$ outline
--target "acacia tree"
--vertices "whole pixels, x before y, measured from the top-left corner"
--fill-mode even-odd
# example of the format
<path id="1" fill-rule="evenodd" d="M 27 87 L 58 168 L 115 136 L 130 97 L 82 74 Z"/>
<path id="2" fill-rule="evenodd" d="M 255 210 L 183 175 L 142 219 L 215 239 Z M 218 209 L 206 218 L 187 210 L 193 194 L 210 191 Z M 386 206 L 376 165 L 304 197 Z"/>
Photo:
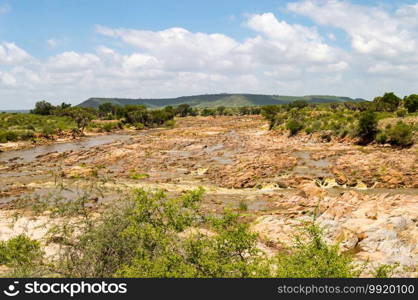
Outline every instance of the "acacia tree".
<path id="1" fill-rule="evenodd" d="M 408 111 L 410 113 L 416 112 L 418 109 L 418 96 L 417 94 L 413 94 L 409 96 L 406 96 L 404 99 L 404 105 L 405 107 Z"/>
<path id="2" fill-rule="evenodd" d="M 378 122 L 376 117 L 376 113 L 372 111 L 368 110 L 360 114 L 359 120 L 358 123 L 357 134 L 360 139 L 360 143 L 365 144 L 369 143 L 375 139 L 377 132 L 377 126 Z"/>
<path id="3" fill-rule="evenodd" d="M 35 107 L 33 110 L 29 111 L 34 114 L 45 115 L 50 115 L 54 107 L 52 104 L 46 101 L 39 101 L 35 103 Z"/>
<path id="4" fill-rule="evenodd" d="M 77 126 L 78 129 L 82 132 L 83 132 L 90 122 L 90 121 L 94 119 L 95 115 L 88 109 L 80 107 L 71 107 L 62 111 L 61 115 L 70 117 L 72 119 L 76 122 Z"/>
<path id="5" fill-rule="evenodd" d="M 185 117 L 189 115 L 193 114 L 193 110 L 191 106 L 188 104 L 181 104 L 176 108 L 177 114 L 181 117 Z"/>
<path id="6" fill-rule="evenodd" d="M 397 110 L 402 100 L 398 97 L 392 92 L 388 93 L 386 93 L 381 97 L 377 97 L 372 101 L 374 102 L 376 106 L 376 110 L 380 111 L 384 111 L 393 112 Z"/>
<path id="7" fill-rule="evenodd" d="M 277 105 L 266 105 L 261 108 L 261 113 L 263 117 L 269 121 L 269 130 L 273 129 L 276 124 L 276 116 L 279 111 L 280 111 L 280 107 Z"/>

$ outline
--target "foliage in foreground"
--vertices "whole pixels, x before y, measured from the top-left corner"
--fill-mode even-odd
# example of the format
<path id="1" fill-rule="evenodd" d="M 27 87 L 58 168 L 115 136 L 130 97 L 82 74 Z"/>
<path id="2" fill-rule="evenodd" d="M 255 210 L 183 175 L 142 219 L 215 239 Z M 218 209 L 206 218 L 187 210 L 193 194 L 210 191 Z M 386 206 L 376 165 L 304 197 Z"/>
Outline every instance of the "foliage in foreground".
<path id="1" fill-rule="evenodd" d="M 6 241 L 0 241 L 0 265 L 6 265 L 10 270 L 7 275 L 9 277 L 19 277 L 36 276 L 35 270 L 42 260 L 43 253 L 39 242 L 31 239 L 25 235 L 21 234 Z"/>
<path id="2" fill-rule="evenodd" d="M 114 204 L 100 214 L 92 213 L 91 209 L 85 206 L 85 197 L 75 202 L 42 203 L 41 207 L 50 211 L 52 217 L 67 221 L 57 223 L 50 231 L 49 240 L 62 245 L 56 261 L 48 261 L 43 258 L 40 244 L 22 235 L 8 241 L 0 243 L 0 264 L 13 268 L 7 276 L 22 277 L 134 277 L 227 278 L 270 277 L 289 278 L 310 277 L 315 278 L 358 277 L 361 269 L 353 263 L 352 256 L 339 252 L 338 245 L 327 245 L 322 238 L 322 232 L 314 222 L 305 224 L 300 234 L 295 236 L 295 244 L 271 257 L 257 247 L 258 239 L 257 235 L 249 230 L 249 225 L 237 214 L 227 210 L 223 215 L 208 216 L 199 209 L 203 189 L 186 192 L 181 197 L 169 197 L 162 191 L 152 193 L 141 190 L 135 190 L 131 198 Z M 395 266 L 382 265 L 373 272 L 374 276 L 380 277 L 390 276 Z"/>
<path id="3" fill-rule="evenodd" d="M 290 253 L 281 253 L 277 255 L 276 260 L 277 271 L 275 276 L 282 278 L 349 278 L 359 276 L 359 270 L 353 267 L 353 262 L 350 255 L 343 255 L 339 253 L 338 245 L 328 245 L 324 242 L 320 228 L 314 224 L 310 224 L 305 229 L 305 239 L 307 237 L 308 241 L 304 240 L 299 236 L 296 237 L 295 245 L 289 249 Z"/>
<path id="4" fill-rule="evenodd" d="M 239 278 L 252 277 L 345 277 L 356 276 L 350 257 L 339 253 L 336 246 L 328 246 L 322 240 L 320 233 L 315 226 L 310 226 L 305 241 L 301 239 L 287 252 L 271 259 L 257 247 L 257 235 L 251 232 L 248 225 L 238 214 L 228 211 L 220 216 L 208 216 L 200 211 L 199 206 L 203 190 L 186 191 L 181 197 L 169 197 L 162 191 L 150 193 L 137 189 L 130 200 L 90 220 L 84 219 L 79 225 L 71 224 L 72 232 L 80 232 L 76 237 L 64 229 L 57 228 L 53 234 L 62 236 L 59 240 L 65 241 L 64 251 L 57 265 L 56 273 L 66 277 L 231 277 Z"/>

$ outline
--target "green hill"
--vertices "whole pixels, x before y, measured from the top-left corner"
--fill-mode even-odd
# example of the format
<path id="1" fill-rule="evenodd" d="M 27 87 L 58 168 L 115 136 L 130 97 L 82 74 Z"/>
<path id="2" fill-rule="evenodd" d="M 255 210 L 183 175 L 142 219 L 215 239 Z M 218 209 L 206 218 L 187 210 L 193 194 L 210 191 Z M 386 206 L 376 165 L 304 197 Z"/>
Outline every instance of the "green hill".
<path id="1" fill-rule="evenodd" d="M 112 98 L 90 98 L 77 106 L 97 108 L 101 104 L 107 102 L 123 106 L 126 105 L 144 105 L 151 108 L 155 108 L 167 106 L 169 105 L 174 106 L 181 104 L 188 104 L 195 107 L 212 107 L 223 106 L 230 107 L 251 106 L 255 106 L 275 104 L 283 104 L 290 103 L 296 100 L 304 100 L 310 103 L 327 103 L 350 102 L 357 102 L 366 101 L 363 99 L 354 99 L 346 97 L 314 95 L 304 96 L 286 96 L 272 95 L 250 94 L 205 94 L 207 95 L 184 96 L 176 98 L 142 99 Z"/>

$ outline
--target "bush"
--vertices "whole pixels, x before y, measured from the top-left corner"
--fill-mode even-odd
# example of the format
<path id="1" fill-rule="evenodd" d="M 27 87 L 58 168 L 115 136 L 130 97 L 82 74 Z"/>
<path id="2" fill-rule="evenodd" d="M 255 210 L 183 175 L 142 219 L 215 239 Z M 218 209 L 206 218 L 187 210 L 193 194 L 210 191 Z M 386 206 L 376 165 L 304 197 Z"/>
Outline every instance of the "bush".
<path id="1" fill-rule="evenodd" d="M 383 144 L 387 143 L 388 139 L 388 138 L 385 132 L 379 132 L 376 137 L 376 142 L 380 144 Z"/>
<path id="2" fill-rule="evenodd" d="M 42 253 L 40 249 L 40 245 L 39 242 L 32 240 L 25 235 L 21 234 L 5 242 L 4 241 L 0 242 L 0 264 L 5 265 L 11 266 L 30 265 L 34 263 L 38 259 L 42 257 Z"/>
<path id="3" fill-rule="evenodd" d="M 369 143 L 374 140 L 377 133 L 377 127 L 378 123 L 376 113 L 373 113 L 375 112 L 369 110 L 369 111 L 362 112 L 359 117 L 358 125 L 357 130 L 357 135 L 360 139 L 361 144 L 362 143 Z"/>
<path id="4" fill-rule="evenodd" d="M 405 108 L 400 108 L 402 109 L 398 109 L 396 112 L 397 117 L 401 117 L 401 118 L 406 116 L 408 112 Z"/>
<path id="5" fill-rule="evenodd" d="M 31 113 L 35 114 L 44 115 L 50 115 L 54 107 L 51 103 L 44 101 L 38 101 L 37 103 L 36 101 L 35 107 L 32 111 L 31 109 Z"/>
<path id="6" fill-rule="evenodd" d="M 42 128 L 41 132 L 44 137 L 49 138 L 54 134 L 55 134 L 56 130 L 51 126 L 46 126 Z"/>
<path id="7" fill-rule="evenodd" d="M 355 270 L 351 256 L 344 254 L 339 254 L 338 245 L 329 246 L 322 240 L 322 233 L 318 226 L 312 224 L 306 228 L 308 242 L 303 242 L 301 237 L 297 237 L 295 245 L 286 253 L 279 254 L 276 259 L 277 263 L 277 267 L 276 276 L 280 278 L 339 278 L 358 277 L 359 273 Z"/>
<path id="8" fill-rule="evenodd" d="M 137 130 L 141 130 L 145 128 L 145 125 L 139 122 L 138 122 L 134 124 L 135 129 Z"/>
<path id="9" fill-rule="evenodd" d="M 303 129 L 303 124 L 299 121 L 295 119 L 290 119 L 286 124 L 286 128 L 290 131 L 290 135 L 292 136 L 296 134 L 301 130 Z"/>
<path id="10" fill-rule="evenodd" d="M 8 130 L 6 131 L 0 132 L 0 141 L 1 143 L 5 143 L 9 141 L 17 141 L 19 137 L 17 133 L 13 131 Z"/>
<path id="11" fill-rule="evenodd" d="M 401 102 L 401 99 L 391 92 L 392 93 L 386 93 L 381 97 L 377 97 L 373 100 L 373 104 L 375 105 L 377 111 L 385 111 L 392 112 L 396 111 L 399 106 Z"/>
<path id="12" fill-rule="evenodd" d="M 404 105 L 405 107 L 408 111 L 410 113 L 416 112 L 418 109 L 418 95 L 414 94 L 411 95 L 404 98 Z"/>
<path id="13" fill-rule="evenodd" d="M 168 198 L 163 192 L 149 193 L 142 190 L 135 190 L 133 199 L 120 208 L 102 216 L 99 220 L 95 220 L 95 226 L 83 226 L 83 232 L 77 241 L 71 243 L 67 253 L 60 264 L 64 269 L 59 271 L 70 277 L 109 277 L 113 276 L 124 277 L 244 277 L 268 275 L 266 264 L 256 247 L 256 235 L 249 232 L 247 225 L 238 222 L 238 216 L 227 212 L 223 217 L 208 218 L 197 211 L 203 190 L 190 191 L 178 198 Z M 205 234 L 197 228 L 208 228 L 212 234 Z"/>
<path id="14" fill-rule="evenodd" d="M 387 142 L 394 146 L 407 147 L 412 145 L 413 143 L 413 131 L 412 126 L 410 126 L 400 121 L 395 125 L 390 128 L 386 129 L 385 134 L 387 137 Z"/>
<path id="15" fill-rule="evenodd" d="M 111 204 L 107 209 L 98 214 L 85 206 L 88 193 L 75 202 L 55 202 L 52 217 L 71 218 L 72 222 L 60 224 L 50 230 L 55 241 L 61 241 L 63 247 L 58 259 L 46 265 L 48 272 L 66 277 L 166 277 L 197 278 L 201 277 L 218 278 L 232 277 L 236 278 L 259 277 L 314 277 L 319 278 L 342 277 L 358 277 L 360 270 L 353 263 L 352 256 L 339 252 L 338 245 L 328 245 L 323 241 L 321 229 L 313 223 L 305 225 L 303 235 L 296 236 L 294 245 L 272 258 L 268 258 L 257 246 L 257 235 L 250 231 L 248 223 L 236 213 L 225 210 L 224 214 L 211 216 L 200 210 L 203 189 L 185 192 L 180 197 L 168 197 L 163 191 L 149 192 L 142 190 L 135 190 L 131 198 Z M 0 258 L 3 262 L 17 261 L 21 263 L 32 263 L 42 256 L 37 243 L 26 238 L 20 238 L 13 242 L 3 242 L 0 246 Z M 376 269 L 376 276 L 383 276 L 388 273 L 388 267 Z M 40 203 L 44 209 L 49 209 L 50 201 Z M 237 209 L 244 211 L 248 208 L 242 202 Z M 19 270 L 13 273 L 19 275 L 35 274 L 27 272 L 23 273 Z"/>
<path id="16" fill-rule="evenodd" d="M 169 128 L 174 128 L 175 124 L 175 120 L 169 120 L 165 122 L 164 125 Z"/>

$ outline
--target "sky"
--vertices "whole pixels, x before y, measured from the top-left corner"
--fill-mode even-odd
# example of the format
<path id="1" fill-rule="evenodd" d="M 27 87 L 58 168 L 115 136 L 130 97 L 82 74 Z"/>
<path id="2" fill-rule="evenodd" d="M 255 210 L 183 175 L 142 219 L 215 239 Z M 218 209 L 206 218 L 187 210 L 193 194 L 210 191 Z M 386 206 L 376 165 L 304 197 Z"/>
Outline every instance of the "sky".
<path id="1" fill-rule="evenodd" d="M 0 109 L 29 109 L 36 101 L 46 100 L 54 104 L 64 102 L 77 104 L 90 97 L 158 98 L 211 93 L 252 93 L 286 95 L 306 95 L 313 94 L 346 96 L 371 99 L 390 90 L 401 96 L 418 92 L 418 0 L 407 1 L 301 0 L 286 1 L 260 0 L 201 1 L 183 0 L 172 1 L 90 0 L 0 0 Z"/>

